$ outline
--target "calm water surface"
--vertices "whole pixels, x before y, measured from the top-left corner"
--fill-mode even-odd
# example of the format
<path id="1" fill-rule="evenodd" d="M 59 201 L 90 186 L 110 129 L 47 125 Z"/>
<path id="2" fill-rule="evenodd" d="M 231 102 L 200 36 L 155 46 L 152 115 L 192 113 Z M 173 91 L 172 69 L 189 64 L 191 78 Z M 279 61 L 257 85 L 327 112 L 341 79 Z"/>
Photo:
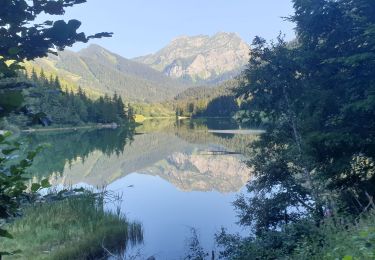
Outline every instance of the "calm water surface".
<path id="1" fill-rule="evenodd" d="M 49 147 L 40 154 L 31 170 L 36 179 L 48 177 L 54 185 L 81 185 L 95 187 L 106 185 L 108 190 L 121 194 L 123 198 L 120 207 L 129 219 L 141 222 L 144 228 L 144 244 L 131 250 L 134 252 L 140 249 L 145 257 L 153 255 L 158 259 L 182 259 L 186 251 L 191 227 L 195 228 L 198 232 L 202 246 L 208 251 L 215 250 L 214 235 L 223 227 L 232 232 L 243 232 L 236 222 L 236 217 L 232 203 L 251 177 L 251 172 L 244 162 L 246 158 L 247 146 L 256 137 L 251 135 L 215 134 L 207 132 L 210 129 L 240 129 L 240 126 L 228 120 L 215 120 L 191 120 L 177 122 L 169 120 L 157 121 L 147 121 L 133 132 L 126 129 L 81 131 L 58 133 L 40 133 L 27 136 L 31 148 L 43 143 L 48 143 Z M 109 204 L 107 209 L 115 209 L 115 205 Z"/>

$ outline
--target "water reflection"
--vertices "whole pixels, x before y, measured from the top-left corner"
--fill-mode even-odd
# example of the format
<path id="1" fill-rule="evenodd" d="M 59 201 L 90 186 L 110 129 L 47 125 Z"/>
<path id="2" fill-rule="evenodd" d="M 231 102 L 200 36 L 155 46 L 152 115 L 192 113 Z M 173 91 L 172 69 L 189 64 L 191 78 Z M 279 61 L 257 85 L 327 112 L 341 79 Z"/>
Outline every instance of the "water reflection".
<path id="1" fill-rule="evenodd" d="M 185 191 L 218 191 L 222 193 L 233 192 L 237 192 L 245 185 L 248 180 L 248 170 L 241 157 L 232 155 L 207 155 L 204 151 L 199 149 L 192 153 L 175 152 L 165 159 L 158 162 L 152 166 L 138 172 L 149 175 L 158 176 L 166 180 L 179 189 Z"/>
<path id="2" fill-rule="evenodd" d="M 258 137 L 249 135 L 226 135 L 209 133 L 207 129 L 241 129 L 235 122 L 216 120 L 197 120 L 175 121 L 171 120 L 155 121 L 148 121 L 135 129 L 113 129 L 52 133 L 34 133 L 26 137 L 30 142 L 30 146 L 35 147 L 41 143 L 49 143 L 50 147 L 37 157 L 31 172 L 37 178 L 48 176 L 53 184 L 63 184 L 68 185 L 83 184 L 95 187 L 106 185 L 109 190 L 124 194 L 122 208 L 130 219 L 142 222 L 145 230 L 143 252 L 150 255 L 156 254 L 163 259 L 176 259 L 183 254 L 186 239 L 192 226 L 201 233 L 202 244 L 209 250 L 215 249 L 213 237 L 222 225 L 232 232 L 240 231 L 235 224 L 236 217 L 231 204 L 249 179 L 251 171 L 244 162 L 248 149 L 248 144 Z"/>
<path id="3" fill-rule="evenodd" d="M 204 121 L 187 121 L 179 122 L 165 120 L 161 121 L 149 121 L 136 129 L 109 129 L 82 131 L 43 133 L 34 133 L 28 136 L 31 148 L 46 142 L 49 146 L 38 155 L 33 166 L 30 170 L 35 177 L 42 178 L 50 176 L 52 183 L 69 185 L 83 183 L 96 187 L 110 184 L 116 180 L 135 172 L 148 175 L 159 176 L 184 191 L 207 191 L 234 192 L 240 190 L 245 184 L 249 177 L 248 169 L 243 162 L 244 157 L 233 152 L 246 153 L 247 145 L 254 137 L 248 136 L 227 136 L 221 137 L 207 132 L 209 125 Z M 239 127 L 231 123 L 220 123 L 216 120 L 215 128 L 219 125 L 229 127 Z M 220 154 L 210 153 L 220 151 Z"/>
<path id="4" fill-rule="evenodd" d="M 144 233 L 144 245 L 140 247 L 145 259 L 153 254 L 158 259 L 181 259 L 187 249 L 186 241 L 190 236 L 190 228 L 193 227 L 197 229 L 200 235 L 200 241 L 203 247 L 208 251 L 215 250 L 216 246 L 213 237 L 223 226 L 232 232 L 242 232 L 241 228 L 235 224 L 237 220 L 236 216 L 233 210 L 232 203 L 238 193 L 227 193 L 223 194 L 215 191 L 209 192 L 201 192 L 197 191 L 185 192 L 178 189 L 172 184 L 157 176 L 150 176 L 135 173 L 112 183 L 108 188 L 123 194 L 124 198 L 122 206 L 128 218 L 142 222 Z"/>
<path id="5" fill-rule="evenodd" d="M 119 155 L 124 152 L 125 146 L 132 141 L 134 134 L 134 128 L 121 128 L 117 129 L 100 129 L 73 131 L 51 132 L 45 132 L 33 133 L 23 137 L 24 141 L 29 146 L 25 146 L 26 151 L 35 149 L 41 145 L 45 145 L 44 149 L 39 153 L 35 159 L 32 167 L 30 171 L 35 177 L 44 178 L 50 176 L 52 173 L 62 175 L 69 166 L 78 161 L 85 162 L 85 160 L 89 160 L 92 155 L 98 152 L 107 156 Z"/>

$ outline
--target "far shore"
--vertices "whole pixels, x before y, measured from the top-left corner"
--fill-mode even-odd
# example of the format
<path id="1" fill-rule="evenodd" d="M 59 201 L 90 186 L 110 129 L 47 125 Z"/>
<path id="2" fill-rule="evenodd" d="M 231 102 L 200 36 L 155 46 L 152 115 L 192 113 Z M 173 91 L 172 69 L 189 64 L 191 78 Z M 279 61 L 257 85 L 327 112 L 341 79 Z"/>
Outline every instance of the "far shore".
<path id="1" fill-rule="evenodd" d="M 208 130 L 209 133 L 225 134 L 229 134 L 246 135 L 256 135 L 263 134 L 267 131 L 262 130 L 250 129 L 239 129 L 237 130 Z"/>
<path id="2" fill-rule="evenodd" d="M 113 123 L 111 124 L 100 124 L 96 125 L 80 126 L 63 127 L 49 128 L 33 128 L 21 130 L 21 132 L 25 133 L 40 132 L 59 131 L 69 131 L 73 130 L 73 131 L 77 130 L 88 129 L 94 129 L 92 128 L 101 129 L 115 129 L 119 127 L 120 126 L 114 123 Z"/>

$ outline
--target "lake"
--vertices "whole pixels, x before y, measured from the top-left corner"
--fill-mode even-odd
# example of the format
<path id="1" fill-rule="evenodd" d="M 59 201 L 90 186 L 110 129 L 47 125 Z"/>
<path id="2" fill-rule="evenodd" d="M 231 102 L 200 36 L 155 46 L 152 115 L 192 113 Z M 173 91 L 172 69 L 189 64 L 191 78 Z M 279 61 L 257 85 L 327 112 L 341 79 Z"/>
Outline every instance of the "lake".
<path id="1" fill-rule="evenodd" d="M 180 259 L 185 255 L 192 228 L 196 228 L 201 244 L 207 252 L 217 251 L 213 236 L 223 227 L 229 231 L 243 233 L 243 229 L 236 224 L 237 219 L 232 203 L 251 178 L 251 171 L 245 162 L 248 151 L 247 145 L 256 138 L 256 134 L 242 134 L 214 130 L 232 130 L 245 129 L 231 120 L 215 119 L 199 120 L 149 120 L 134 129 L 111 129 L 40 133 L 32 133 L 25 137 L 30 146 L 25 149 L 34 148 L 41 144 L 49 144 L 37 157 L 34 164 L 30 170 L 36 180 L 48 177 L 53 185 L 72 185 L 96 188 L 106 186 L 107 190 L 122 196 L 121 202 L 107 204 L 107 210 L 115 210 L 119 206 L 129 219 L 142 222 L 144 230 L 144 244 L 132 249 L 129 253 L 134 254 L 139 250 L 145 258 L 152 255 L 159 259 Z"/>

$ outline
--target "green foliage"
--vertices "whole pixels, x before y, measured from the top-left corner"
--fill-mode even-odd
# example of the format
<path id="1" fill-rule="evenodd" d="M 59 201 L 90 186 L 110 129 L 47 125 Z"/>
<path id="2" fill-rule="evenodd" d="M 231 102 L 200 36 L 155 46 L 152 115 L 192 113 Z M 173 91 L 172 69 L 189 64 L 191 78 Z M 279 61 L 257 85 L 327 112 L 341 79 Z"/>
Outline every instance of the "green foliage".
<path id="1" fill-rule="evenodd" d="M 24 216 L 16 220 L 8 226 L 15 239 L 1 241 L 0 246 L 0 250 L 20 250 L 16 255 L 12 255 L 11 259 L 95 259 L 106 255 L 105 248 L 115 253 L 122 253 L 129 244 L 134 244 L 142 242 L 143 238 L 143 232 L 140 224 L 129 222 L 123 215 L 107 211 L 103 209 L 103 200 L 105 200 L 107 195 L 103 194 L 95 194 L 88 192 L 84 192 L 83 194 L 61 200 L 38 204 L 29 206 L 24 209 Z"/>
<path id="2" fill-rule="evenodd" d="M 344 259 L 375 259 L 375 218 L 374 211 L 361 215 L 360 219 L 353 223 L 344 218 L 335 218 L 327 219 L 320 227 L 313 230 L 314 234 L 311 234 L 300 242 L 290 258 L 293 259 Z"/>
<path id="3" fill-rule="evenodd" d="M 38 57 L 44 57 L 49 53 L 53 53 L 53 50 L 62 50 L 67 46 L 71 46 L 76 42 L 86 42 L 93 38 L 110 37 L 112 33 L 99 33 L 91 36 L 87 36 L 83 33 L 76 33 L 82 22 L 73 19 L 66 22 L 62 20 L 37 22 L 38 19 L 42 13 L 53 16 L 58 15 L 63 15 L 66 8 L 86 2 L 85 0 L 71 0 L 53 1 L 49 0 L 33 1 L 32 2 L 24 0 L 20 1 L 14 1 L 2 0 L 0 3 L 1 8 L 0 13 L 0 74 L 0 78 L 5 77 L 15 76 L 15 71 L 23 67 L 18 64 L 26 59 L 31 60 Z M 9 63 L 8 61 L 14 61 Z"/>
<path id="4" fill-rule="evenodd" d="M 235 203 L 242 225 L 250 227 L 255 235 L 247 240 L 238 240 L 239 246 L 246 247 L 243 252 L 268 259 L 285 258 L 292 253 L 298 242 L 308 238 L 314 241 L 314 235 L 329 216 L 356 215 L 373 206 L 372 199 L 375 195 L 375 153 L 375 98 L 375 77 L 372 71 L 375 64 L 373 53 L 375 42 L 370 36 L 375 23 L 373 14 L 375 3 L 371 1 L 329 0 L 310 1 L 294 0 L 295 13 L 290 19 L 296 23 L 297 39 L 294 43 L 286 43 L 281 36 L 269 45 L 264 39 L 257 37 L 253 41 L 250 61 L 246 73 L 249 83 L 238 90 L 237 95 L 246 99 L 247 113 L 241 113 L 256 123 L 262 123 L 267 131 L 260 139 L 251 145 L 252 153 L 249 163 L 253 168 L 254 179 L 248 184 L 249 195 L 240 197 Z M 303 232 L 289 233 L 294 229 L 308 222 L 307 229 Z M 266 247 L 275 249 L 278 255 L 262 255 Z M 324 248 L 325 243 L 316 238 L 316 250 Z M 355 251 L 360 249 L 360 245 L 355 245 Z"/>
<path id="5" fill-rule="evenodd" d="M 13 235 L 6 230 L 4 228 L 5 223 L 19 214 L 22 201 L 27 199 L 26 192 L 28 187 L 24 184 L 28 179 L 26 175 L 27 170 L 31 165 L 34 158 L 40 148 L 35 151 L 28 152 L 25 159 L 17 159 L 21 143 L 11 142 L 6 139 L 10 137 L 10 133 L 0 134 L 0 239 L 3 238 L 12 239 Z M 36 192 L 41 188 L 49 187 L 48 180 L 43 180 L 41 184 L 36 183 L 32 183 L 31 190 L 32 192 Z M 6 254 L 6 252 L 1 252 L 0 256 Z"/>
<path id="6" fill-rule="evenodd" d="M 133 109 L 135 114 L 141 115 L 147 118 L 160 117 L 171 117 L 175 116 L 174 110 L 173 109 L 173 105 L 167 102 L 163 103 L 135 103 L 131 105 Z"/>
<path id="7" fill-rule="evenodd" d="M 293 224 L 280 231 L 269 231 L 264 233 L 260 236 L 255 237 L 243 238 L 237 235 L 227 234 L 223 229 L 216 237 L 218 244 L 225 248 L 221 253 L 221 257 L 230 257 L 230 259 L 309 259 L 316 260 L 325 259 L 329 260 L 342 259 L 373 259 L 375 252 L 375 229 L 374 212 L 372 211 L 361 216 L 358 221 L 354 221 L 348 217 L 334 217 L 325 219 L 319 226 L 307 221 Z"/>
<path id="8" fill-rule="evenodd" d="M 188 248 L 186 256 L 183 258 L 186 260 L 206 260 L 209 255 L 200 244 L 199 237 L 196 229 L 192 228 L 191 229 L 191 236 L 188 242 Z"/>
<path id="9" fill-rule="evenodd" d="M 58 58 L 52 55 L 42 59 L 38 59 L 28 64 L 27 65 L 30 74 L 30 67 L 35 67 L 38 73 L 43 68 L 46 73 L 51 73 L 59 76 L 64 86 L 73 87 L 75 92 L 80 85 L 84 91 L 91 97 L 98 98 L 106 93 L 112 96 L 115 92 L 123 98 L 124 102 L 138 103 L 159 102 L 168 99 L 172 99 L 175 95 L 184 90 L 187 86 L 177 80 L 172 79 L 162 73 L 155 70 L 146 65 L 127 59 L 109 51 L 104 48 L 97 45 L 90 45 L 89 47 L 78 52 L 74 52 L 67 50 L 58 53 Z"/>
<path id="10" fill-rule="evenodd" d="M 203 111 L 195 112 L 195 116 L 218 117 L 231 117 L 233 116 L 235 112 L 237 112 L 239 108 L 234 96 L 219 96 L 208 103 L 206 108 Z M 190 106 L 188 112 L 194 113 L 194 107 L 189 104 Z"/>
<path id="11" fill-rule="evenodd" d="M 201 87 L 189 88 L 175 97 L 174 104 L 174 108 L 176 116 L 199 117 L 232 117 L 239 109 L 239 105 L 234 94 L 235 89 L 245 83 L 245 79 L 241 75 L 236 78 L 227 81 L 216 87 Z"/>
<path id="12" fill-rule="evenodd" d="M 24 99 L 20 90 L 10 90 L 8 91 L 0 90 L 0 106 L 2 109 L 2 111 L 0 111 L 0 117 L 4 116 L 17 109 L 19 109 L 24 101 Z"/>
<path id="13" fill-rule="evenodd" d="M 26 61 L 23 63 L 25 76 L 22 78 L 30 78 L 32 82 L 36 82 L 42 71 L 45 73 L 48 78 L 58 78 L 60 84 L 62 89 L 68 92 L 73 91 L 71 92 L 77 93 L 80 86 L 90 99 L 96 99 L 105 94 L 104 93 L 93 88 L 82 86 L 80 81 L 78 81 L 76 76 L 65 72 L 54 65 L 59 59 L 64 60 L 64 55 L 70 51 L 66 50 L 63 52 L 59 52 L 59 57 L 50 55 L 48 57 L 52 59 L 50 62 L 47 58 L 37 59 L 33 61 Z"/>
<path id="14" fill-rule="evenodd" d="M 43 69 L 39 77 L 33 69 L 30 79 L 24 79 L 29 88 L 23 89 L 22 93 L 24 101 L 19 109 L 8 118 L 10 122 L 23 127 L 33 124 L 42 124 L 46 126 L 51 124 L 62 125 L 75 125 L 91 123 L 113 123 L 122 124 L 132 122 L 131 108 L 125 106 L 120 96 L 115 93 L 112 98 L 107 95 L 96 100 L 90 99 L 80 87 L 76 93 L 61 90 L 60 78 L 51 76 L 49 80 L 45 75 Z M 24 118 L 17 120 L 20 117 Z"/>

